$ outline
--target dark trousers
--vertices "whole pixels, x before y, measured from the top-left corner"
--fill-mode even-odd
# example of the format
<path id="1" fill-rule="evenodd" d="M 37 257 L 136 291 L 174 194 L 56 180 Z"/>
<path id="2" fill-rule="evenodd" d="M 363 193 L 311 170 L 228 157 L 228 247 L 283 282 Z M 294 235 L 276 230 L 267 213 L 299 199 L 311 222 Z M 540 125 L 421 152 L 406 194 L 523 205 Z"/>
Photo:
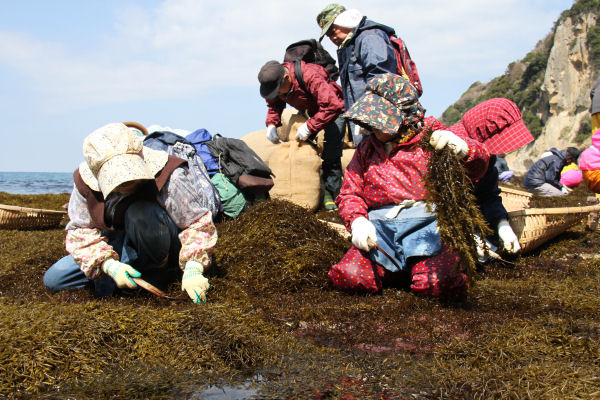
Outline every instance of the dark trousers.
<path id="1" fill-rule="evenodd" d="M 321 156 L 322 160 L 322 175 L 325 189 L 331 192 L 335 198 L 339 193 L 342 183 L 342 168 L 341 161 L 344 135 L 346 128 L 346 121 L 339 117 L 324 128 L 324 147 Z"/>

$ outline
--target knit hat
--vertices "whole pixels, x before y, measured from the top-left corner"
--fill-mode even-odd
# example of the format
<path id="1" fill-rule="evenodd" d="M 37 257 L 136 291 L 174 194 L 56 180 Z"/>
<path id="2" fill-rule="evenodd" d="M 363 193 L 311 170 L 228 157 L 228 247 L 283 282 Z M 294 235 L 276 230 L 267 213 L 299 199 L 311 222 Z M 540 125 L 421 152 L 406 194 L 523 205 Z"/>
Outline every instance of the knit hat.
<path id="1" fill-rule="evenodd" d="M 86 161 L 80 164 L 79 171 L 83 180 L 92 190 L 101 191 L 105 198 L 117 187 L 123 183 L 135 180 L 145 180 L 154 179 L 155 175 L 164 167 L 168 159 L 168 153 L 151 149 L 142 145 L 143 139 L 122 123 L 111 123 L 96 130 L 86 137 L 83 144 L 83 154 Z"/>
<path id="2" fill-rule="evenodd" d="M 270 60 L 259 70 L 258 79 L 260 83 L 260 93 L 262 97 L 269 100 L 277 97 L 281 83 L 285 74 L 285 69 L 282 64 L 274 60 Z"/>
<path id="3" fill-rule="evenodd" d="M 346 112 L 341 117 L 361 125 L 371 127 L 396 138 L 399 133 L 400 128 L 405 127 L 409 129 L 402 131 L 407 136 L 400 138 L 400 142 L 407 142 L 421 127 L 425 111 L 418 99 L 418 95 L 414 87 L 404 78 L 396 74 L 386 73 L 372 78 L 367 82 L 365 94 Z"/>
<path id="4" fill-rule="evenodd" d="M 517 149 L 534 140 L 533 136 L 523 122 L 521 112 L 516 104 L 511 100 L 504 98 L 494 98 L 482 102 L 465 113 L 461 121 L 469 137 L 485 144 L 488 150 L 492 154 L 498 154 L 507 153 Z"/>
<path id="5" fill-rule="evenodd" d="M 332 3 L 328 5 L 317 15 L 316 19 L 319 26 L 322 30 L 319 39 L 321 41 L 333 23 L 337 16 L 347 9 L 343 6 L 336 3 Z"/>

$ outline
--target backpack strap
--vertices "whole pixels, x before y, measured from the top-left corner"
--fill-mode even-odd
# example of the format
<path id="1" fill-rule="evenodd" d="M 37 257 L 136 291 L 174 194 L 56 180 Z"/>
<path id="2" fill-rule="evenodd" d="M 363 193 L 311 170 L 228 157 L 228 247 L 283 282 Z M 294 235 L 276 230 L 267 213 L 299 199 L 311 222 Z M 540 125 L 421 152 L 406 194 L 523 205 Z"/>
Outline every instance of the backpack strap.
<path id="1" fill-rule="evenodd" d="M 298 82 L 302 90 L 306 92 L 308 91 L 303 78 L 301 67 L 301 61 L 299 60 L 295 60 L 294 63 L 294 73 Z"/>

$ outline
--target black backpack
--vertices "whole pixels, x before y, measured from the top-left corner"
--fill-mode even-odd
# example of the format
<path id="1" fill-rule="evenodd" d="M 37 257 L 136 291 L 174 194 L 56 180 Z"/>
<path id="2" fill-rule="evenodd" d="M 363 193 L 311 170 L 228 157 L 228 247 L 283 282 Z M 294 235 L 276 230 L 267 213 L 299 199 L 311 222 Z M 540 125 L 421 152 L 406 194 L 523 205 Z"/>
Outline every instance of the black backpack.
<path id="1" fill-rule="evenodd" d="M 293 61 L 295 63 L 294 72 L 299 84 L 304 91 L 307 91 L 303 78 L 300 66 L 300 61 L 303 61 L 307 63 L 313 63 L 321 66 L 326 69 L 329 74 L 329 81 L 336 81 L 339 76 L 339 70 L 336 65 L 336 61 L 323 47 L 320 42 L 314 39 L 308 39 L 306 40 L 302 40 L 289 45 L 286 49 L 283 62 Z"/>
<path id="2" fill-rule="evenodd" d="M 205 142 L 212 156 L 216 158 L 221 172 L 229 178 L 231 182 L 246 194 L 251 193 L 267 193 L 272 187 L 275 184 L 271 177 L 274 176 L 271 170 L 261 158 L 243 141 L 239 139 L 224 137 L 216 133 L 210 141 Z"/>

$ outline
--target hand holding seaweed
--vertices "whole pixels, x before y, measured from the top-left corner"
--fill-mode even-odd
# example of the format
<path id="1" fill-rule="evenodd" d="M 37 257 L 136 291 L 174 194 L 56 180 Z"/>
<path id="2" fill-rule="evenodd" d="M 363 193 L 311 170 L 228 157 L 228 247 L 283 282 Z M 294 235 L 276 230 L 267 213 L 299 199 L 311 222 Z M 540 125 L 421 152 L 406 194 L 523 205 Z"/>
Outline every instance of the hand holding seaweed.
<path id="1" fill-rule="evenodd" d="M 466 273 L 472 283 L 476 268 L 477 252 L 476 234 L 485 237 L 492 233 L 484 219 L 472 193 L 472 183 L 466 174 L 464 167 L 457 156 L 449 146 L 444 147 L 440 150 L 435 150 L 430 141 L 433 131 L 430 129 L 424 133 L 420 146 L 431 154 L 430 160 L 424 180 L 427 191 L 426 200 L 429 212 L 435 210 L 441 241 L 457 252 L 464 264 Z"/>

